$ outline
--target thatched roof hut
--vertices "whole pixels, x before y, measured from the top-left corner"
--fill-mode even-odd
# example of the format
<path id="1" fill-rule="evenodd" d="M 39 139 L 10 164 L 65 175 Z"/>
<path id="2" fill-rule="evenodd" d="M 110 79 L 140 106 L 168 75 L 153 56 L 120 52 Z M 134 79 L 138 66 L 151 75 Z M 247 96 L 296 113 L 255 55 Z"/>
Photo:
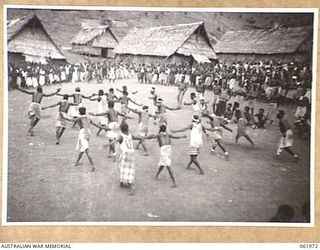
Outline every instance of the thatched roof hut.
<path id="1" fill-rule="evenodd" d="M 114 52 L 122 59 L 143 63 L 148 62 L 175 61 L 179 62 L 185 60 L 190 61 L 194 60 L 204 62 L 210 62 L 210 59 L 217 59 L 209 38 L 202 21 L 197 23 L 185 24 L 180 24 L 173 26 L 169 26 L 146 28 L 135 28 L 125 37 L 115 49 Z"/>
<path id="2" fill-rule="evenodd" d="M 73 38 L 71 42 L 72 46 L 72 51 L 81 54 L 103 57 L 113 57 L 112 50 L 119 44 L 117 39 L 108 26 L 84 26 L 77 35 Z"/>
<path id="3" fill-rule="evenodd" d="M 295 59 L 298 60 L 308 60 L 309 54 L 312 53 L 312 35 L 313 37 L 312 27 L 291 27 L 287 28 L 267 29 L 231 31 L 226 32 L 214 46 L 215 51 L 219 57 L 219 59 L 223 61 L 254 60 L 270 59 L 291 60 Z"/>
<path id="4" fill-rule="evenodd" d="M 62 51 L 59 47 L 50 36 L 42 24 L 40 19 L 38 18 L 36 14 L 31 14 L 18 19 L 7 22 L 7 41 L 8 45 L 7 47 L 9 54 L 9 62 L 19 60 L 35 62 L 47 63 L 49 61 L 65 61 L 65 57 Z"/>

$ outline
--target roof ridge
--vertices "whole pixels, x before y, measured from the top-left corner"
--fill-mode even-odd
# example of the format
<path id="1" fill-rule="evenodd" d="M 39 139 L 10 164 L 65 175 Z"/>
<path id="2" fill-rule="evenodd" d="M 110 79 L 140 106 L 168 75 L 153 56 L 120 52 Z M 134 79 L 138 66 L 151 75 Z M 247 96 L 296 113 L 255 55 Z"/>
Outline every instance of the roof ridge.
<path id="1" fill-rule="evenodd" d="M 174 27 L 189 26 L 201 25 L 204 24 L 204 21 L 200 21 L 200 22 L 189 23 L 185 23 L 172 25 L 156 26 L 152 27 L 135 27 L 135 29 L 156 29 Z"/>
<path id="2" fill-rule="evenodd" d="M 298 29 L 307 28 L 312 28 L 312 26 L 308 25 L 304 25 L 306 26 L 293 26 L 287 27 L 271 28 L 266 28 L 250 29 L 233 30 L 231 30 L 227 31 L 223 34 L 233 32 L 237 32 L 254 31 L 264 31 L 275 30 L 292 29 L 296 29 L 300 28 Z"/>

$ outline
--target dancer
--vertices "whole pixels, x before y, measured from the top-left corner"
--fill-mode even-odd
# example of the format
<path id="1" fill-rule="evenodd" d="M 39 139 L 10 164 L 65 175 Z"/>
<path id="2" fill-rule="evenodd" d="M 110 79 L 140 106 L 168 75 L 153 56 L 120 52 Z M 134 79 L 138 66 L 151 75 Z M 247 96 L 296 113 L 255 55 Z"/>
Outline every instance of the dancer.
<path id="1" fill-rule="evenodd" d="M 217 114 L 216 113 L 217 110 L 216 110 L 220 100 L 220 97 L 222 90 L 218 79 L 215 79 L 213 83 L 213 104 L 212 102 L 213 113 Z"/>
<path id="2" fill-rule="evenodd" d="M 197 115 L 193 115 L 192 120 L 192 124 L 187 127 L 183 129 L 175 130 L 171 130 L 172 133 L 183 132 L 189 130 L 190 130 L 190 147 L 189 149 L 190 161 L 187 166 L 187 169 L 191 169 L 190 168 L 193 162 L 196 166 L 197 166 L 200 172 L 200 175 L 203 175 L 204 173 L 203 169 L 201 168 L 200 164 L 197 159 L 197 157 L 200 152 L 200 148 L 201 148 L 203 144 L 202 133 L 203 131 L 208 137 L 208 135 L 205 128 L 201 125 L 201 120 L 199 116 Z"/>
<path id="3" fill-rule="evenodd" d="M 28 114 L 30 121 L 30 126 L 28 132 L 30 136 L 34 136 L 34 134 L 33 130 L 39 121 L 41 117 L 41 107 L 40 105 L 43 97 L 49 97 L 53 96 L 57 94 L 62 90 L 59 88 L 54 92 L 50 94 L 44 94 L 43 91 L 42 87 L 38 86 L 40 87 L 37 87 L 37 91 L 35 92 L 28 91 L 17 87 L 18 90 L 26 94 L 32 95 L 32 101 L 29 108 L 28 113 Z"/>
<path id="4" fill-rule="evenodd" d="M 103 90 L 99 90 L 98 92 L 98 96 L 97 97 L 93 97 L 88 100 L 92 101 L 96 101 L 98 102 L 97 109 L 97 113 L 104 113 L 106 112 L 108 108 L 107 107 L 107 103 L 108 103 L 106 94 L 104 94 Z M 99 116 L 98 118 L 98 122 L 102 127 L 106 128 L 108 123 L 106 117 L 102 116 Z M 99 136 L 100 132 L 104 129 L 100 128 L 97 133 L 96 136 Z"/>
<path id="5" fill-rule="evenodd" d="M 197 93 L 193 92 L 189 94 L 191 95 L 190 96 L 191 102 L 184 102 L 184 105 L 191 105 L 193 110 L 193 114 L 196 115 L 200 115 L 201 113 L 200 101 L 199 100 L 196 96 L 196 94 Z"/>
<path id="6" fill-rule="evenodd" d="M 272 102 L 270 103 L 269 104 L 269 108 L 268 106 L 267 114 L 266 116 L 268 120 L 269 120 L 271 125 L 272 125 L 276 117 L 278 105 L 276 102 Z"/>
<path id="7" fill-rule="evenodd" d="M 205 88 L 205 86 L 202 79 L 201 80 L 200 78 L 199 83 L 200 84 L 196 85 L 195 89 L 196 87 L 196 96 L 198 99 L 203 98 L 204 98 Z"/>
<path id="8" fill-rule="evenodd" d="M 169 107 L 163 103 L 163 99 L 162 98 L 158 98 L 156 103 L 157 109 L 158 107 L 157 114 L 158 118 L 159 116 L 159 125 L 164 124 L 166 124 L 168 128 L 168 119 L 166 110 L 169 109 L 167 110 L 175 111 L 181 109 L 180 107 L 174 108 Z"/>
<path id="9" fill-rule="evenodd" d="M 110 88 L 108 93 L 106 93 L 107 97 L 107 101 L 109 102 L 111 101 L 115 102 L 119 100 L 119 98 L 115 95 L 114 90 L 113 88 Z"/>
<path id="10" fill-rule="evenodd" d="M 293 133 L 289 124 L 288 120 L 283 117 L 285 117 L 285 113 L 283 110 L 279 110 L 277 116 L 277 117 L 279 120 L 279 128 L 282 135 L 278 146 L 277 153 L 276 155 L 279 156 L 283 149 L 293 156 L 295 160 L 298 160 L 299 159 L 298 155 L 293 152 L 291 148 L 293 145 Z"/>
<path id="11" fill-rule="evenodd" d="M 211 129 L 207 128 L 205 129 L 213 132 L 213 139 L 211 153 L 214 154 L 217 146 L 218 145 L 224 153 L 225 155 L 226 160 L 229 160 L 229 154 L 225 148 L 222 144 L 222 141 L 223 129 L 228 130 L 226 131 L 232 132 L 232 129 L 231 129 L 224 124 L 228 123 L 226 121 L 223 117 L 220 117 L 216 116 L 214 113 L 210 116 L 206 114 L 202 115 L 210 119 Z"/>
<path id="12" fill-rule="evenodd" d="M 178 92 L 177 99 L 178 107 L 180 107 L 181 109 L 183 102 L 183 98 L 188 88 L 188 87 L 187 83 L 185 83 L 185 76 L 182 76 L 181 82 L 178 83 Z"/>
<path id="13" fill-rule="evenodd" d="M 138 106 L 142 106 L 142 104 L 139 104 L 131 99 L 131 98 L 128 97 L 128 92 L 124 91 L 122 97 L 120 97 L 119 101 L 121 104 L 121 114 L 125 116 L 127 115 L 129 110 L 128 109 L 129 102 L 131 102 Z"/>
<path id="14" fill-rule="evenodd" d="M 108 101 L 108 111 L 105 111 L 107 112 L 96 114 L 98 113 L 89 113 L 89 115 L 96 116 L 107 116 L 108 120 L 108 127 L 109 131 L 107 133 L 107 138 L 108 136 L 110 142 L 117 139 L 119 134 L 119 128 L 120 126 L 118 121 L 118 117 L 120 116 L 125 117 L 125 116 L 114 109 L 114 102 L 110 101 L 109 103 Z M 117 154 L 116 153 L 115 145 L 111 144 L 113 145 L 110 145 L 109 154 L 109 158 L 113 157 L 113 161 L 117 160 L 116 159 Z M 121 121 L 124 122 L 125 120 Z M 126 117 L 129 118 L 131 117 Z"/>
<path id="15" fill-rule="evenodd" d="M 199 103 L 200 110 L 202 117 L 204 113 L 205 114 L 209 114 L 210 112 L 208 108 L 208 103 L 210 103 L 203 98 L 200 98 Z"/>
<path id="16" fill-rule="evenodd" d="M 152 86 L 150 93 L 151 94 L 148 98 L 148 99 L 153 101 L 153 106 L 154 104 L 155 108 L 152 108 L 151 114 L 154 115 L 154 124 L 158 123 L 157 122 L 157 115 L 156 117 L 157 111 L 157 105 L 156 107 L 157 100 L 159 96 L 156 92 L 155 88 L 153 87 Z"/>
<path id="17" fill-rule="evenodd" d="M 254 143 L 250 137 L 248 132 L 247 129 L 247 123 L 243 117 L 240 110 L 238 109 L 236 109 L 235 112 L 235 116 L 237 123 L 237 134 L 235 139 L 237 144 L 239 139 L 239 138 L 243 136 L 251 143 L 252 147 L 254 147 Z"/>
<path id="18" fill-rule="evenodd" d="M 121 90 L 117 88 L 116 89 L 117 91 L 122 93 L 123 95 L 125 91 L 126 92 L 129 93 L 128 89 L 126 85 L 124 85 L 123 87 L 122 85 L 122 90 Z M 134 95 L 137 94 L 138 92 L 139 91 L 134 91 L 130 93 Z"/>
<path id="19" fill-rule="evenodd" d="M 150 117 L 152 117 L 154 118 L 155 116 L 151 114 L 149 114 L 149 107 L 145 105 L 142 107 L 142 111 L 139 111 L 135 109 L 132 109 L 128 107 L 128 109 L 134 113 L 138 114 L 139 118 L 138 133 L 141 137 L 147 136 L 149 128 L 149 124 L 148 122 Z M 148 155 L 146 146 L 143 139 L 139 141 L 140 142 L 136 145 L 136 149 L 139 149 L 140 144 L 141 144 L 145 152 L 145 156 L 147 156 Z"/>
<path id="20" fill-rule="evenodd" d="M 171 166 L 172 153 L 171 140 L 169 139 L 175 139 L 186 138 L 188 137 L 184 135 L 182 136 L 175 136 L 167 132 L 167 128 L 165 124 L 161 124 L 160 127 L 159 133 L 154 135 L 150 135 L 143 138 L 146 139 L 157 139 L 159 144 L 160 149 L 160 153 L 159 168 L 156 174 L 155 179 L 158 179 L 158 177 L 162 170 L 166 167 L 168 171 L 173 183 L 173 187 L 177 187 L 176 183 Z"/>
<path id="21" fill-rule="evenodd" d="M 68 102 L 68 95 L 64 95 L 63 98 L 63 100 L 58 102 L 55 104 L 45 107 L 42 108 L 42 110 L 59 106 L 59 107 L 56 120 L 56 145 L 59 145 L 60 143 L 60 139 L 65 130 L 66 124 L 65 119 L 62 118 L 62 115 L 67 116 L 67 113 L 70 107 L 72 106 L 76 106 L 80 103 L 74 103 Z"/>
<path id="22" fill-rule="evenodd" d="M 79 114 L 80 116 L 76 118 L 70 118 L 72 119 L 65 117 L 62 113 L 61 116 L 62 118 L 68 121 L 73 122 L 78 124 L 80 129 L 77 143 L 76 148 L 77 151 L 80 151 L 74 166 L 78 166 L 80 165 L 80 161 L 84 153 L 86 154 L 90 163 L 91 167 L 91 172 L 95 171 L 94 164 L 92 158 L 89 153 L 89 142 L 91 133 L 90 130 L 90 123 L 94 125 L 99 127 L 99 125 L 94 123 L 92 120 L 87 117 L 86 112 L 86 108 L 84 107 L 80 107 L 79 110 Z"/>
<path id="23" fill-rule="evenodd" d="M 79 116 L 79 108 L 82 107 L 82 99 L 89 99 L 96 95 L 94 94 L 93 94 L 90 96 L 86 96 L 81 93 L 81 91 L 80 87 L 76 87 L 75 89 L 75 93 L 69 95 L 69 94 L 56 94 L 60 96 L 68 95 L 68 96 L 73 98 L 73 103 L 78 103 L 78 105 L 77 106 L 73 106 L 70 110 L 70 114 L 69 115 L 74 118 L 80 117 Z M 75 124 L 74 122 L 72 127 L 75 127 L 76 123 Z"/>

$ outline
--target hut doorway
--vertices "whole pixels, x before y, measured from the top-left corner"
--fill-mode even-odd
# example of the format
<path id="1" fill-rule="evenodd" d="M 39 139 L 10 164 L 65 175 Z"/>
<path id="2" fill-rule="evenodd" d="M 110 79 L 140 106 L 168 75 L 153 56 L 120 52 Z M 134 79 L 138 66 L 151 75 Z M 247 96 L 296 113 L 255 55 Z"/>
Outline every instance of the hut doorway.
<path id="1" fill-rule="evenodd" d="M 101 57 L 104 58 L 108 58 L 108 49 L 106 48 L 102 48 L 101 53 Z"/>

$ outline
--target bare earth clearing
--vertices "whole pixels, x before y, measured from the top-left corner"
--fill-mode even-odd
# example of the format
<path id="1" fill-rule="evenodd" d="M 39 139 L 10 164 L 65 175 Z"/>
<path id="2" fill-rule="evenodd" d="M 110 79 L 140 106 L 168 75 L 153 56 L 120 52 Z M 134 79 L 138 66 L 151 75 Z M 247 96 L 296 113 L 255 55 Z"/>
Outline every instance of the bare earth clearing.
<path id="1" fill-rule="evenodd" d="M 79 130 L 72 128 L 70 122 L 59 145 L 55 145 L 55 123 L 57 108 L 42 111 L 42 118 L 35 129 L 35 137 L 29 137 L 27 133 L 28 118 L 26 114 L 32 97 L 13 90 L 9 93 L 8 198 L 8 222 L 97 222 L 120 221 L 165 221 L 220 222 L 267 222 L 276 212 L 278 206 L 282 204 L 290 204 L 296 211 L 295 221 L 301 221 L 301 206 L 309 199 L 310 187 L 309 145 L 307 140 L 303 140 L 295 136 L 295 143 L 293 148 L 302 159 L 296 164 L 289 155 L 284 152 L 278 160 L 274 157 L 280 134 L 277 123 L 271 127 L 268 123 L 265 130 L 248 129 L 256 145 L 254 150 L 244 138 L 239 139 L 239 144 L 235 144 L 236 124 L 229 124 L 234 132 L 225 131 L 223 141 L 231 156 L 230 162 L 225 160 L 221 151 L 217 150 L 217 155 L 210 155 L 211 139 L 204 138 L 204 144 L 199 159 L 205 172 L 202 177 L 194 166 L 192 170 L 184 169 L 190 158 L 187 154 L 189 142 L 189 133 L 187 139 L 173 140 L 173 170 L 178 184 L 178 188 L 171 188 L 171 180 L 166 170 L 162 172 L 158 181 L 153 179 L 158 167 L 159 149 L 156 140 L 148 140 L 149 156 L 144 156 L 142 150 L 136 151 L 136 194 L 130 197 L 127 190 L 119 188 L 119 172 L 117 164 L 107 157 L 107 151 L 101 147 L 106 140 L 104 131 L 96 138 L 96 128 L 91 128 L 92 134 L 90 149 L 96 166 L 96 171 L 91 173 L 88 160 L 84 155 L 82 161 L 84 165 L 77 167 L 73 166 L 77 155 L 75 148 Z M 152 85 L 142 85 L 131 79 L 114 83 L 92 84 L 83 83 L 62 85 L 62 93 L 73 93 L 75 86 L 80 86 L 84 94 L 97 93 L 100 88 L 106 91 L 111 87 L 127 85 L 130 91 L 139 90 L 138 94 L 131 97 L 138 102 L 151 104 L 147 98 Z M 169 124 L 171 129 L 183 128 L 189 124 L 191 115 L 191 107 L 187 106 L 182 110 L 169 112 Z M 164 99 L 168 106 L 175 108 L 177 88 L 155 85 L 156 89 Z M 84 100 L 84 104 L 89 112 L 96 112 L 97 103 Z M 57 96 L 43 99 L 42 107 L 57 102 L 61 97 Z M 131 113 L 135 119 L 129 121 L 131 132 L 135 133 L 138 127 L 137 116 Z M 150 121 L 150 129 L 153 134 L 158 131 L 158 127 Z M 57 86 L 44 87 L 45 94 L 54 91 Z M 294 109 L 290 108 L 289 115 L 293 119 Z M 189 101 L 190 88 L 184 97 Z M 211 100 L 211 92 L 206 92 L 207 99 Z M 258 105 L 267 108 L 267 103 Z M 156 218 L 149 215 L 159 215 Z"/>

